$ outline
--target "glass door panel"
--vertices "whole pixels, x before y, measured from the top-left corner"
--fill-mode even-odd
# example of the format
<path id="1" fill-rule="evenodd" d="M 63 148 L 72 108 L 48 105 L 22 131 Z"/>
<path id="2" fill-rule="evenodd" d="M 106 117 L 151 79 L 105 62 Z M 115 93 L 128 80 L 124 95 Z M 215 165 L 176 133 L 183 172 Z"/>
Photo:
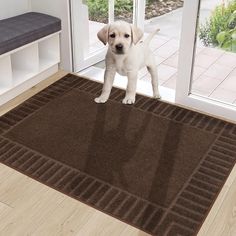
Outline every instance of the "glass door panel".
<path id="1" fill-rule="evenodd" d="M 101 44 L 97 38 L 97 33 L 105 24 L 108 18 L 108 0 L 101 1 L 91 0 L 70 0 L 71 8 L 71 16 L 72 30 L 71 28 L 73 55 L 73 70 L 76 72 L 86 68 L 91 65 L 103 59 L 105 54 L 105 48 L 103 44 Z M 105 4 L 105 10 L 103 7 Z M 96 3 L 101 2 L 98 4 Z"/>
<path id="2" fill-rule="evenodd" d="M 236 122 L 236 44 L 236 4 L 235 0 L 224 1 L 222 0 L 196 0 L 198 1 L 185 0 L 182 25 L 181 41 L 179 63 L 179 71 L 177 80 L 176 97 L 176 102 L 183 105 L 208 113 L 228 119 Z"/>
<path id="3" fill-rule="evenodd" d="M 105 46 L 101 44 L 97 38 L 97 33 L 104 25 L 108 23 L 109 16 L 108 11 L 109 1 L 107 0 L 100 1 L 98 0 L 84 0 L 84 5 L 87 7 L 86 12 L 88 12 L 88 20 L 87 18 L 88 24 L 88 32 L 87 34 L 88 40 L 85 40 L 89 43 L 89 47 L 88 53 L 90 54 L 100 50 Z M 88 55 L 89 54 L 85 55 L 88 56 Z"/>
<path id="4" fill-rule="evenodd" d="M 71 12 L 72 32 L 73 58 L 73 63 L 74 67 L 73 70 L 77 72 L 86 68 L 98 62 L 103 60 L 105 58 L 106 48 L 97 38 L 97 32 L 106 24 L 115 20 L 125 20 L 131 23 L 135 23 L 139 26 L 144 24 L 144 8 L 141 7 L 145 4 L 145 0 L 70 0 Z"/>
<path id="5" fill-rule="evenodd" d="M 194 60 L 193 74 L 191 82 L 191 87 L 190 92 L 193 94 L 199 95 L 225 103 L 231 104 L 236 106 L 236 13 L 236 1 L 210 0 L 201 1 L 199 13 Z"/>

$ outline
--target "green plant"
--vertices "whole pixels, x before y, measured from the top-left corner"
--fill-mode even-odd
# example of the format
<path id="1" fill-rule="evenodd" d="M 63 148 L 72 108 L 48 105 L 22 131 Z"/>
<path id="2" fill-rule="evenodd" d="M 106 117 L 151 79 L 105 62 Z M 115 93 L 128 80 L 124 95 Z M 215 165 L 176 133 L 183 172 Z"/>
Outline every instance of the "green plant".
<path id="1" fill-rule="evenodd" d="M 87 4 L 89 11 L 89 16 L 90 20 L 95 20 L 100 17 L 102 16 L 103 17 L 107 17 L 108 9 L 108 2 L 103 0 L 87 0 Z"/>
<path id="2" fill-rule="evenodd" d="M 220 5 L 215 8 L 210 17 L 205 23 L 206 24 L 201 25 L 199 29 L 199 37 L 202 41 L 205 46 L 213 46 L 217 47 L 217 46 L 225 50 L 230 51 L 236 52 L 236 0 L 232 0 L 234 1 L 230 1 L 227 5 L 223 4 Z"/>
<path id="3" fill-rule="evenodd" d="M 225 31 L 220 32 L 217 36 L 217 40 L 219 44 L 220 47 L 228 51 L 236 52 L 236 29 L 233 30 Z"/>
<path id="4" fill-rule="evenodd" d="M 87 3 L 89 11 L 89 17 L 91 20 L 95 20 L 95 21 L 101 18 L 102 17 L 108 18 L 108 0 L 86 0 Z M 115 0 L 115 15 L 119 16 L 118 15 L 124 12 L 132 12 L 133 8 L 133 0 Z"/>
<path id="5" fill-rule="evenodd" d="M 115 0 L 115 13 L 118 14 L 119 14 L 124 11 L 132 11 L 133 9 L 133 0 Z"/>

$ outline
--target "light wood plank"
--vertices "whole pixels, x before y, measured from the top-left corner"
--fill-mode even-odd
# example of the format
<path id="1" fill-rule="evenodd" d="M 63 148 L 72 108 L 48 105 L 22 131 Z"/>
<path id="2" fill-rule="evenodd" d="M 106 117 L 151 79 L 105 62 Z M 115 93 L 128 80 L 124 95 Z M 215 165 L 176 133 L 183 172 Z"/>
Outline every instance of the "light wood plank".
<path id="1" fill-rule="evenodd" d="M 86 223 L 81 227 L 75 235 L 78 236 L 82 236 L 87 235 L 92 236 L 108 236 L 112 235 L 117 236 L 121 235 L 121 232 L 125 229 L 126 225 L 126 224 L 123 223 L 114 218 L 97 211 L 96 211 Z"/>
<path id="2" fill-rule="evenodd" d="M 148 233 L 142 231 L 135 228 L 134 228 L 127 226 L 123 232 L 122 232 L 121 236 L 150 236 L 150 234 L 146 234 Z"/>
<path id="3" fill-rule="evenodd" d="M 16 188 L 18 184 L 22 187 L 27 184 L 27 189 L 31 189 L 31 194 L 28 196 L 23 194 L 27 191 L 24 188 L 19 198 L 22 199 L 16 203 L 12 212 L 6 212 L 0 215 L 0 231 L 2 235 L 31 235 L 36 228 L 40 226 L 50 212 L 54 211 L 63 200 L 64 200 L 65 196 L 49 188 L 44 185 L 25 177 L 25 180 L 19 183 L 16 179 L 15 186 Z M 8 194 L 10 198 L 13 194 L 9 190 Z"/>
<path id="4" fill-rule="evenodd" d="M 48 232 L 50 232 L 50 235 L 55 236 L 61 235 L 70 236 L 75 235 L 77 231 L 85 225 L 89 220 L 94 213 L 94 209 L 91 208 L 75 200 L 68 197 L 66 197 L 64 201 L 59 205 L 57 209 L 50 214 L 40 227 L 36 228 L 38 229 L 31 235 L 36 236 L 47 235 Z"/>
<path id="5" fill-rule="evenodd" d="M 0 219 L 2 215 L 6 214 L 10 214 L 11 213 L 12 215 L 13 208 L 10 206 L 0 201 Z"/>
<path id="6" fill-rule="evenodd" d="M 235 236 L 236 234 L 236 166 L 235 166 L 232 171 L 221 191 L 217 199 L 207 217 L 205 221 L 198 234 L 198 236 L 206 236 L 210 235 L 219 236 Z M 231 233 L 234 232 L 234 234 Z"/>

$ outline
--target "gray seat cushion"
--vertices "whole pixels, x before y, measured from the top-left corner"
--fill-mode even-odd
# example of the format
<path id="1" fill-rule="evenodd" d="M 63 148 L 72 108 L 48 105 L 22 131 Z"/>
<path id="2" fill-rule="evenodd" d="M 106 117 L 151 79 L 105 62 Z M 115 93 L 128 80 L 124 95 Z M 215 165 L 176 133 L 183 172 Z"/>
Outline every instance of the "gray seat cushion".
<path id="1" fill-rule="evenodd" d="M 40 13 L 33 12 L 29 12 L 21 15 L 16 16 L 11 18 L 0 20 L 0 55 L 7 52 L 29 43 L 53 33 L 61 30 L 61 20 L 55 17 Z"/>

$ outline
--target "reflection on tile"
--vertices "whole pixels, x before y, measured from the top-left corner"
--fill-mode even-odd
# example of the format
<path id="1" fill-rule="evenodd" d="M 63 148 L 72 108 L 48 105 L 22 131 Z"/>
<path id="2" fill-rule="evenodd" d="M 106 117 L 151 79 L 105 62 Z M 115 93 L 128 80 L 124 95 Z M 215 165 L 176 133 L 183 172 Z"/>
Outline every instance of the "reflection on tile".
<path id="1" fill-rule="evenodd" d="M 93 66 L 100 68 L 105 69 L 105 60 L 102 61 L 97 63 Z"/>
<path id="2" fill-rule="evenodd" d="M 199 78 L 203 73 L 204 72 L 206 71 L 206 68 L 203 68 L 199 66 L 194 66 L 193 75 L 193 80 L 195 80 Z"/>
<path id="3" fill-rule="evenodd" d="M 216 63 L 215 63 L 209 67 L 204 73 L 204 75 L 215 78 L 218 78 L 224 80 L 229 74 L 232 70 L 230 67 Z"/>
<path id="4" fill-rule="evenodd" d="M 162 63 L 167 59 L 160 56 L 155 56 L 156 65 L 160 65 Z"/>
<path id="5" fill-rule="evenodd" d="M 193 82 L 192 89 L 191 91 L 194 93 L 201 94 L 199 95 L 209 96 L 214 90 L 222 81 L 218 79 L 206 76 L 207 75 L 203 75 L 198 78 L 198 79 Z"/>
<path id="6" fill-rule="evenodd" d="M 168 58 L 178 51 L 179 47 L 179 41 L 174 39 L 172 39 L 170 40 L 166 43 L 156 50 L 154 52 L 155 55 L 163 57 L 167 59 Z"/>
<path id="7" fill-rule="evenodd" d="M 234 70 L 233 69 L 229 75 L 230 76 L 236 76 L 236 67 Z"/>
<path id="8" fill-rule="evenodd" d="M 217 57 L 219 57 L 224 54 L 225 51 L 221 49 L 215 48 L 211 48 L 209 47 L 205 48 L 207 47 L 203 47 L 201 51 L 201 54 L 212 56 Z"/>
<path id="9" fill-rule="evenodd" d="M 177 73 L 175 74 L 163 84 L 163 86 L 168 88 L 173 89 L 175 90 L 176 86 L 177 77 Z"/>
<path id="10" fill-rule="evenodd" d="M 177 69 L 173 67 L 166 65 L 162 64 L 156 68 L 158 68 L 158 76 L 159 80 L 167 81 L 167 80 L 177 72 Z"/>
<path id="11" fill-rule="evenodd" d="M 209 68 L 217 59 L 219 57 L 213 56 L 211 56 L 203 54 L 202 55 L 201 53 L 197 55 L 195 59 L 195 65 L 205 68 Z"/>
<path id="12" fill-rule="evenodd" d="M 148 82 L 151 82 L 151 78 L 149 73 L 145 74 L 142 78 L 141 76 L 140 80 Z"/>
<path id="13" fill-rule="evenodd" d="M 180 54 L 176 53 L 169 58 L 164 61 L 163 64 L 171 66 L 175 68 L 179 67 L 178 66 L 178 61 L 179 55 Z"/>
<path id="14" fill-rule="evenodd" d="M 219 87 L 229 91 L 231 91 L 235 93 L 235 97 L 236 95 L 236 75 L 234 76 L 229 76 L 221 83 Z"/>
<path id="15" fill-rule="evenodd" d="M 197 55 L 202 52 L 205 48 L 206 47 L 202 47 L 198 46 L 196 49 L 195 54 Z"/>
<path id="16" fill-rule="evenodd" d="M 210 97 L 215 99 L 229 103 L 233 103 L 236 99 L 236 93 L 223 88 L 218 87 L 218 88 L 215 89 L 217 90 L 214 90 Z"/>
<path id="17" fill-rule="evenodd" d="M 218 64 L 224 65 L 228 67 L 231 67 L 232 69 L 236 68 L 236 53 L 233 53 L 227 52 L 223 54 L 217 61 Z"/>
<path id="18" fill-rule="evenodd" d="M 150 45 L 150 47 L 152 51 L 153 51 L 159 48 L 167 42 L 170 40 L 166 38 L 165 39 L 158 36 L 156 36 L 151 40 Z"/>

